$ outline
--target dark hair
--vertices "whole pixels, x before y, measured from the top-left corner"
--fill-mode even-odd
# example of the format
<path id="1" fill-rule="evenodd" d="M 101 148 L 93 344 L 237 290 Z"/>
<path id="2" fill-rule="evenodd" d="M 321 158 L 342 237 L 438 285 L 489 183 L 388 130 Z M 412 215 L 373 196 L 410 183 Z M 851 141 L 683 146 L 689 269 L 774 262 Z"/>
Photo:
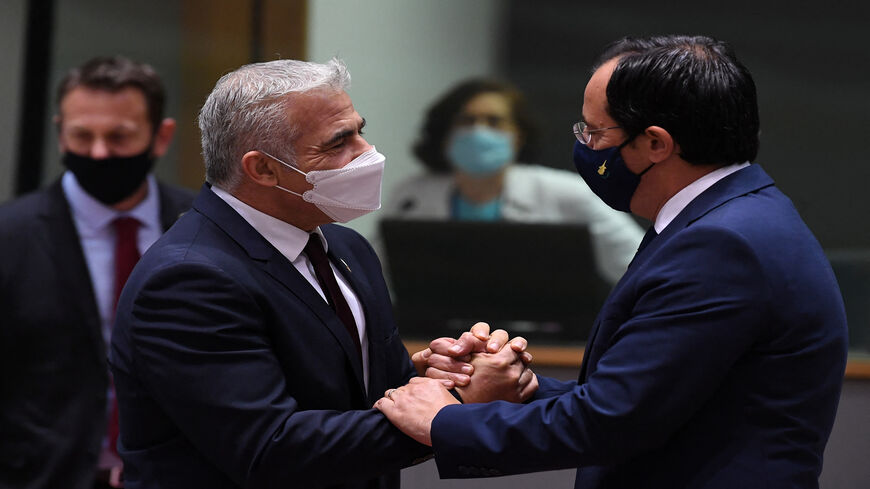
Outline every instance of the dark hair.
<path id="1" fill-rule="evenodd" d="M 155 71 L 150 65 L 136 62 L 121 56 L 97 57 L 69 71 L 58 86 L 56 102 L 59 108 L 64 97 L 75 88 L 81 87 L 114 93 L 129 87 L 137 88 L 142 91 L 145 99 L 149 120 L 152 126 L 152 130 L 156 132 L 163 118 L 166 95 L 162 81 Z"/>
<path id="2" fill-rule="evenodd" d="M 518 149 L 517 161 L 526 163 L 533 161 L 537 150 L 538 130 L 528 109 L 524 96 L 516 87 L 506 82 L 491 79 L 479 78 L 465 81 L 455 86 L 434 103 L 428 110 L 418 141 L 413 145 L 413 152 L 432 173 L 447 173 L 452 169 L 444 154 L 444 143 L 450 132 L 456 116 L 471 99 L 483 93 L 497 93 L 505 96 L 510 103 L 512 116 L 522 139 L 522 146 Z"/>
<path id="3" fill-rule="evenodd" d="M 650 38 L 645 41 L 648 45 L 639 49 L 629 50 L 621 57 L 607 86 L 608 113 L 626 131 L 630 140 L 642 133 L 648 126 L 660 126 L 669 132 L 680 147 L 682 158 L 691 164 L 702 165 L 721 165 L 754 160 L 758 152 L 760 127 L 755 84 L 748 70 L 739 62 L 728 44 L 703 36 L 669 36 L 661 38 Z"/>
<path id="4" fill-rule="evenodd" d="M 626 36 L 607 45 L 592 66 L 591 72 L 594 73 L 602 65 L 611 59 L 629 54 L 645 52 L 651 49 L 659 47 L 672 46 L 676 44 L 684 36 L 652 36 L 644 38 L 637 38 Z"/>

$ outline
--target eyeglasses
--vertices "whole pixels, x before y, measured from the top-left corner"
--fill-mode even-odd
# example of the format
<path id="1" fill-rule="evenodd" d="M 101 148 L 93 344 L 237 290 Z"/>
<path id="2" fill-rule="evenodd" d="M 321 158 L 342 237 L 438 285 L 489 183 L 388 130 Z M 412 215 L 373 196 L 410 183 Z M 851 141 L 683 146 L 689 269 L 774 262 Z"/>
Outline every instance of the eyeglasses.
<path id="1" fill-rule="evenodd" d="M 591 140 L 592 135 L 606 130 L 622 128 L 619 126 L 614 126 L 603 128 L 590 130 L 585 121 L 579 121 L 573 125 L 573 131 L 578 141 L 587 146 Z"/>

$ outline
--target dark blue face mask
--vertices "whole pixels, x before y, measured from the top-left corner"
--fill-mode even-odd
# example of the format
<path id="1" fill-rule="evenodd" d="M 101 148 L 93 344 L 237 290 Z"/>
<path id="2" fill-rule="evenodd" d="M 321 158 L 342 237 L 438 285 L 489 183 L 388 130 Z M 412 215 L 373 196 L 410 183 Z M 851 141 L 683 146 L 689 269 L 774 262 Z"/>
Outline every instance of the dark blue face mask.
<path id="1" fill-rule="evenodd" d="M 653 166 L 652 164 L 639 174 L 635 174 L 628 169 L 621 155 L 621 150 L 627 143 L 617 146 L 600 150 L 594 150 L 576 140 L 575 142 L 573 156 L 575 166 L 578 172 L 593 192 L 609 206 L 619 211 L 630 212 L 630 202 L 640 182 L 641 176 Z"/>

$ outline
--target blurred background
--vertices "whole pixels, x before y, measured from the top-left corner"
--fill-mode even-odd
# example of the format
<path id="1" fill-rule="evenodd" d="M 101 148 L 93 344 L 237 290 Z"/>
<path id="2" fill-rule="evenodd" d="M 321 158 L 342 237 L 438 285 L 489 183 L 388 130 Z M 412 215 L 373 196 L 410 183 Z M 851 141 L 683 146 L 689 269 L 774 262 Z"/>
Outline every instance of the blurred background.
<path id="1" fill-rule="evenodd" d="M 870 19 L 870 2 L 827 2 L 806 10 L 793 3 L 736 1 L 709 3 L 679 0 L 665 4 L 626 0 L 620 2 L 489 0 L 151 0 L 147 2 L 119 2 L 115 0 L 2 0 L 0 8 L 0 61 L 5 73 L 0 80 L 0 202 L 49 183 L 62 173 L 51 116 L 55 113 L 54 89 L 64 71 L 94 56 L 119 54 L 152 64 L 162 76 L 169 92 L 168 115 L 177 119 L 180 132 L 168 155 L 159 161 L 155 172 L 165 180 L 196 189 L 204 182 L 195 115 L 219 76 L 245 63 L 291 57 L 323 62 L 336 55 L 346 61 L 353 78 L 350 94 L 359 113 L 367 119 L 366 138 L 387 156 L 384 200 L 400 180 L 423 170 L 410 151 L 427 107 L 451 85 L 470 76 L 487 75 L 508 79 L 524 91 L 542 131 L 540 165 L 571 169 L 572 123 L 578 120 L 590 64 L 605 44 L 622 36 L 676 33 L 708 35 L 729 41 L 754 76 L 758 89 L 762 125 L 761 150 L 757 160 L 792 200 L 833 261 L 847 301 L 854 359 L 863 359 L 870 339 L 870 200 L 867 189 L 870 178 L 870 52 L 866 40 Z M 870 470 L 860 460 L 869 450 L 870 387 L 866 379 L 849 379 L 832 439 L 822 487 L 857 487 L 870 485 Z M 455 482 L 438 482 L 431 462 L 405 472 L 412 487 L 472 487 Z M 376 231 L 378 215 L 374 213 L 350 224 L 368 237 Z M 541 476 L 514 479 L 514 487 L 543 486 Z M 556 473 L 553 483 L 569 488 L 571 475 Z M 570 379 L 573 371 L 555 372 Z"/>

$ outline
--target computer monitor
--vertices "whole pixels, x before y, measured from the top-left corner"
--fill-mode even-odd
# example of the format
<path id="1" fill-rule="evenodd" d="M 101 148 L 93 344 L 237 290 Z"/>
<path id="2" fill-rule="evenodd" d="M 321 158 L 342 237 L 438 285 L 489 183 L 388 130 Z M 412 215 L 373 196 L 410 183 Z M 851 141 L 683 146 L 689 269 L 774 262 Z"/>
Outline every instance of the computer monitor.
<path id="1" fill-rule="evenodd" d="M 588 231 L 584 226 L 569 224 L 535 224 L 498 222 L 386 219 L 381 221 L 381 232 L 395 309 L 403 337 L 427 339 L 442 336 L 454 336 L 469 329 L 474 322 L 486 321 L 494 328 L 503 327 L 512 335 L 521 334 L 531 341 L 560 344 L 584 342 L 610 287 L 597 273 Z"/>

